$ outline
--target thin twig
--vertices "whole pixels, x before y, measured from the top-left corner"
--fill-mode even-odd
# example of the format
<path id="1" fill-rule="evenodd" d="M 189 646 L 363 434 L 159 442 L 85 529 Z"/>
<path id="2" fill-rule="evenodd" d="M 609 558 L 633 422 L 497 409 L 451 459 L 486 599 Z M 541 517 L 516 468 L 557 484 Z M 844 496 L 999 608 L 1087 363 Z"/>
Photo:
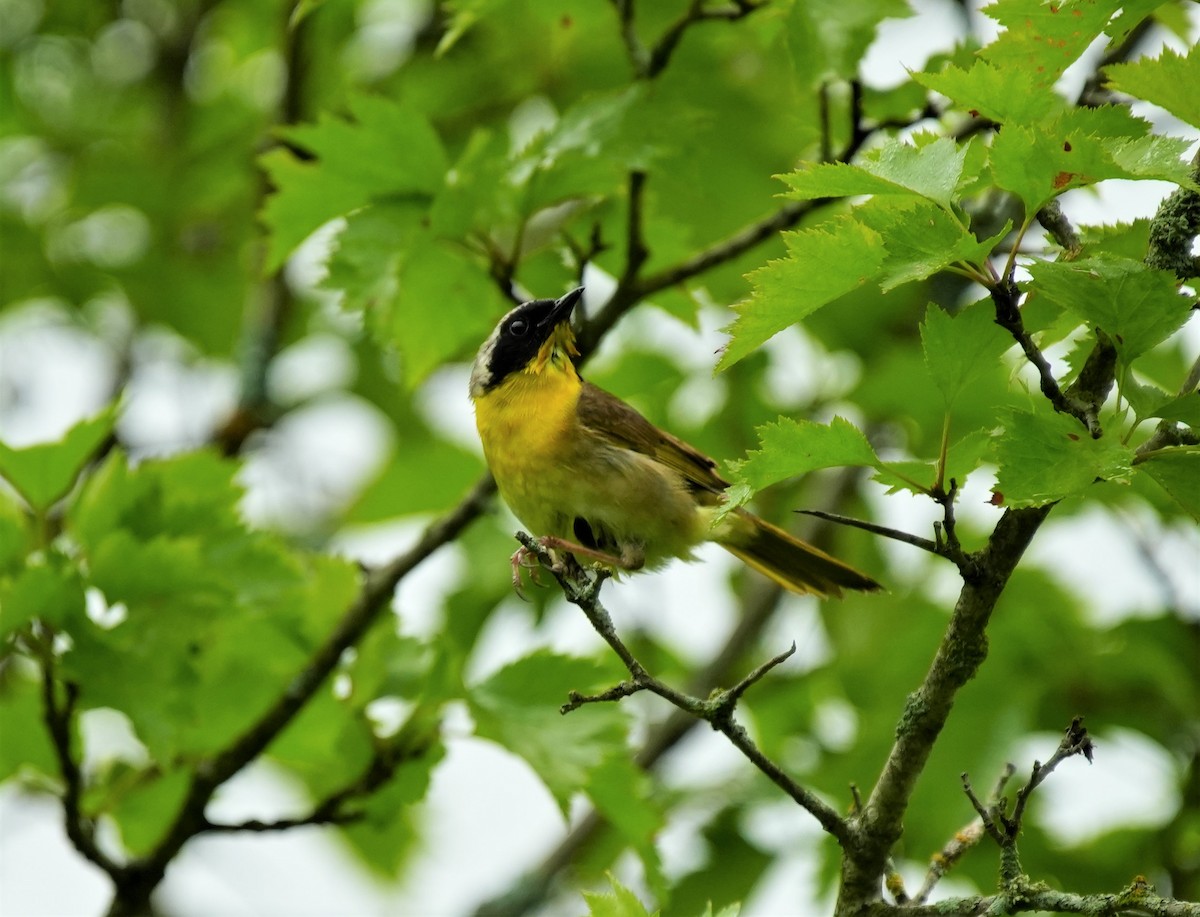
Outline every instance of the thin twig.
<path id="1" fill-rule="evenodd" d="M 56 660 L 52 634 L 46 633 L 36 637 L 36 645 L 41 658 L 43 717 L 63 782 L 62 803 L 65 832 L 78 852 L 114 879 L 120 875 L 122 867 L 101 850 L 96 840 L 94 823 L 83 810 L 84 777 L 74 752 L 72 734 L 74 714 L 78 696 L 78 686 L 69 682 L 62 685 L 64 697 L 59 701 L 59 683 L 56 676 Z"/>
<path id="2" fill-rule="evenodd" d="M 1033 792 L 1061 762 L 1075 755 L 1083 755 L 1090 764 L 1093 759 L 1094 746 L 1086 728 L 1082 726 L 1083 716 L 1075 716 L 1066 730 L 1064 736 L 1055 752 L 1045 764 L 1035 761 L 1028 782 L 1017 792 L 1012 817 L 1006 816 L 1001 812 L 1001 819 L 1010 840 L 1014 841 L 1020 830 L 1028 800 Z"/>
<path id="3" fill-rule="evenodd" d="M 947 556 L 942 549 L 933 540 L 857 518 L 816 510 L 796 510 L 797 513 L 812 516 L 841 525 L 858 528 L 877 535 L 911 545 L 941 557 Z"/>
<path id="4" fill-rule="evenodd" d="M 951 839 L 936 853 L 932 856 L 922 885 L 912 900 L 914 904 L 923 904 L 929 898 L 936 886 L 967 852 L 976 845 L 986 832 L 983 818 L 977 817 L 957 831 Z M 989 798 L 987 809 L 998 805 L 1007 784 L 1016 770 L 1011 763 L 1005 766 Z M 964 773 L 962 779 L 969 798 L 975 796 Z M 973 805 L 979 802 L 975 799 Z"/>

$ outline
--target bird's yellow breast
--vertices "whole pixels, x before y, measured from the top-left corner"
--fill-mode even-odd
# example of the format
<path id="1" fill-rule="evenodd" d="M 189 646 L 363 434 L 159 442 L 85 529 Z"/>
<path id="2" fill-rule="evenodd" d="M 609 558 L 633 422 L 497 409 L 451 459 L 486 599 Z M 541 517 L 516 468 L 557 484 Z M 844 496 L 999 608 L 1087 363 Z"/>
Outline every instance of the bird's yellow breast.
<path id="1" fill-rule="evenodd" d="M 576 411 L 582 382 L 569 361 L 552 361 L 538 372 L 514 372 L 498 386 L 475 399 L 476 422 L 488 465 L 506 502 L 524 523 L 536 529 L 550 523 L 544 517 L 555 501 L 554 496 L 562 482 L 558 479 L 569 469 L 571 453 L 577 446 L 578 425 Z"/>

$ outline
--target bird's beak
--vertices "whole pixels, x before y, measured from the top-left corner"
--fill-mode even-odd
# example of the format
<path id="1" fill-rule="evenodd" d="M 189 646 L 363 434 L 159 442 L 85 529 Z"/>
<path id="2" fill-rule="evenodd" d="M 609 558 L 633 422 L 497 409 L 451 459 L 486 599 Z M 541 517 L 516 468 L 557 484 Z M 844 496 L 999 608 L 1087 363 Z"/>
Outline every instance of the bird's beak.
<path id="1" fill-rule="evenodd" d="M 557 300 L 547 318 L 546 323 L 553 327 L 563 322 L 569 322 L 573 309 L 581 299 L 584 291 L 584 287 L 578 287 Z"/>

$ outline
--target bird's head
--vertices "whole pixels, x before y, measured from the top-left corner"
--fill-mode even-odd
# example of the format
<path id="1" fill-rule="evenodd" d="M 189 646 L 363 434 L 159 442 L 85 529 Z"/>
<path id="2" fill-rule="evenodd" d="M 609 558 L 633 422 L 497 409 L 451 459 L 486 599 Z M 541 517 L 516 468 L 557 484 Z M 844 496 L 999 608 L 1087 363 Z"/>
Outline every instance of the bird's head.
<path id="1" fill-rule="evenodd" d="M 557 300 L 545 299 L 533 300 L 519 305 L 504 316 L 478 351 L 471 373 L 470 392 L 472 398 L 480 397 L 498 386 L 516 372 L 540 373 L 557 358 L 568 361 L 579 354 L 570 322 L 572 312 L 584 292 L 580 286 Z"/>

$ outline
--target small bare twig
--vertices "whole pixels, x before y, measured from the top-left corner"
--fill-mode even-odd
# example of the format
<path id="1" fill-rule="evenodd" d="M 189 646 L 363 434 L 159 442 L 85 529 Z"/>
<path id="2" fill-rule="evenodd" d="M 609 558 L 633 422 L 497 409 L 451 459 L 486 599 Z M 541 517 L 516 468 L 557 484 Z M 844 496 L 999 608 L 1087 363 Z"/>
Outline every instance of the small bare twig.
<path id="1" fill-rule="evenodd" d="M 939 882 L 986 833 L 984 817 L 977 817 L 957 831 L 951 839 L 936 853 L 932 856 L 922 885 L 912 900 L 914 904 L 922 904 L 926 902 Z M 1015 772 L 1015 768 L 1009 763 L 1004 769 L 989 798 L 988 806 L 982 808 L 989 809 L 998 804 L 1007 783 Z M 978 802 L 965 773 L 962 778 L 965 791 L 974 806 Z"/>
<path id="2" fill-rule="evenodd" d="M 1054 754 L 1044 764 L 1035 760 L 1028 782 L 1017 791 L 1012 815 L 1007 812 L 1007 800 L 1002 794 L 1003 787 L 1012 774 L 1011 764 L 988 805 L 983 804 L 974 792 L 966 773 L 961 776 L 964 792 L 979 817 L 980 829 L 996 842 L 1001 852 L 1001 877 L 1003 885 L 1008 889 L 1024 881 L 1017 848 L 1017 839 L 1021 830 L 1028 801 L 1033 792 L 1063 760 L 1081 753 L 1091 763 L 1094 749 L 1092 741 L 1082 723 L 1084 717 L 1076 716 L 1065 731 L 1064 736 Z"/>
<path id="3" fill-rule="evenodd" d="M 1035 761 L 1033 765 L 1029 781 L 1017 792 L 1012 816 L 1008 817 L 1001 811 L 1001 820 L 1010 836 L 1014 838 L 1020 829 L 1028 799 L 1033 792 L 1063 760 L 1081 753 L 1090 764 L 1093 759 L 1094 745 L 1086 729 L 1082 724 L 1083 716 L 1076 716 L 1065 731 L 1064 736 L 1055 752 L 1045 764 Z"/>
<path id="4" fill-rule="evenodd" d="M 808 515 L 838 524 L 858 528 L 894 540 L 911 545 L 942 557 L 946 556 L 935 541 L 885 526 L 839 514 L 816 510 L 796 510 L 797 513 Z"/>
<path id="5" fill-rule="evenodd" d="M 848 824 L 837 812 L 814 793 L 796 782 L 762 752 L 733 716 L 737 703 L 745 691 L 795 652 L 795 645 L 759 666 L 730 689 L 715 692 L 708 699 L 694 697 L 673 688 L 650 675 L 617 634 L 610 616 L 599 600 L 599 592 L 608 575 L 607 571 L 588 571 L 560 558 L 527 533 L 517 532 L 517 540 L 550 570 L 560 585 L 567 600 L 581 609 L 595 629 L 625 664 L 631 678 L 598 695 L 582 695 L 574 691 L 560 709 L 565 715 L 588 703 L 620 700 L 642 690 L 650 691 L 692 715 L 705 720 L 717 731 L 721 733 L 761 771 L 811 815 L 844 847 L 853 842 Z"/>
<path id="6" fill-rule="evenodd" d="M 978 575 L 978 558 L 964 551 L 957 537 L 954 510 L 954 502 L 957 495 L 957 483 L 952 478 L 948 492 L 937 487 L 930 491 L 931 495 L 943 508 L 943 520 L 934 523 L 935 539 L 928 539 L 899 530 L 867 521 L 828 512 L 813 510 L 796 510 L 800 514 L 810 515 L 832 522 L 857 528 L 910 545 L 948 560 L 956 565 L 964 579 L 970 580 Z"/>

